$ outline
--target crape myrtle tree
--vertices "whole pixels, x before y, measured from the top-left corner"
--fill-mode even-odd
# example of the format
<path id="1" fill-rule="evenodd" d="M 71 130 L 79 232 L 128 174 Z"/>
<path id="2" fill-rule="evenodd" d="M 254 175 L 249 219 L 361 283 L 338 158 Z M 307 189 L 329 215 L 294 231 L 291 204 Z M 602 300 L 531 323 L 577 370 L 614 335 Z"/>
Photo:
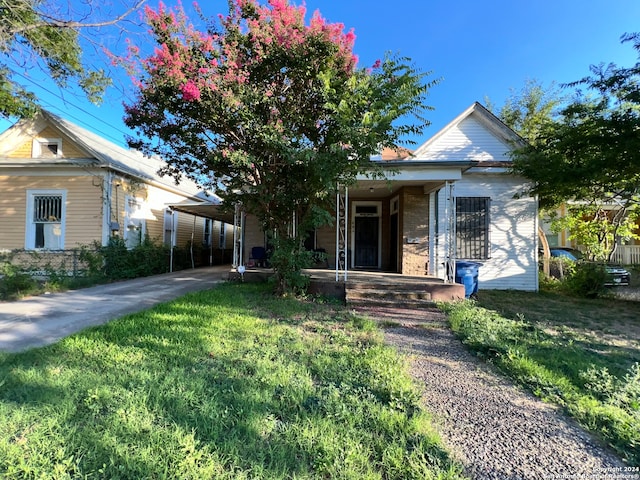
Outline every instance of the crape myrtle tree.
<path id="1" fill-rule="evenodd" d="M 178 181 L 183 174 L 214 190 L 229 209 L 239 202 L 260 220 L 273 251 L 270 258 L 280 294 L 304 288 L 304 277 L 299 273 L 311 260 L 303 245 L 304 236 L 313 229 L 330 223 L 337 184 L 353 184 L 357 174 L 372 169 L 368 158 L 382 147 L 399 145 L 407 134 L 419 134 L 428 122 L 422 116 L 429 108 L 424 102 L 430 83 L 404 59 L 388 55 L 370 68 L 359 68 L 353 51 L 354 31 L 345 32 L 342 23 L 329 23 L 316 11 L 306 24 L 304 7 L 292 5 L 285 0 L 271 0 L 264 6 L 253 0 L 231 0 L 228 15 L 205 21 L 208 26 L 202 31 L 193 27 L 182 9 L 145 9 L 151 35 L 157 44 L 153 53 L 145 57 L 134 46 L 130 65 L 139 69 L 135 76 L 138 88 L 136 101 L 126 106 L 125 123 L 139 133 L 139 139 L 129 138 L 129 144 L 149 155 L 159 154 L 167 163 L 161 173 L 173 175 Z"/>
<path id="2" fill-rule="evenodd" d="M 621 67 L 611 64 L 590 67 L 592 75 L 569 85 L 580 88 L 573 99 L 562 108 L 557 118 L 544 123 L 535 142 L 513 152 L 513 170 L 533 181 L 529 193 L 539 195 L 541 208 L 552 209 L 565 203 L 569 214 L 555 223 L 558 228 L 568 228 L 572 237 L 586 248 L 587 255 L 593 260 L 609 260 L 614 251 L 616 239 L 638 238 L 636 231 L 640 199 L 640 62 L 631 67 Z M 640 53 L 640 38 L 637 33 L 623 36 L 623 41 L 629 41 Z"/>
<path id="3" fill-rule="evenodd" d="M 124 13 L 111 15 L 105 5 L 89 0 L 74 4 L 52 0 L 1 0 L 0 5 L 0 91 L 0 117 L 30 117 L 38 110 L 37 96 L 20 84 L 34 68 L 42 70 L 61 88 L 66 89 L 76 85 L 90 101 L 99 103 L 106 87 L 111 84 L 111 80 L 103 68 L 93 66 L 84 56 L 83 47 L 81 43 L 82 32 L 92 32 L 86 35 L 84 48 L 90 43 L 102 53 L 99 36 L 101 27 L 120 26 L 136 10 L 141 6 L 144 0 L 137 0 Z"/>

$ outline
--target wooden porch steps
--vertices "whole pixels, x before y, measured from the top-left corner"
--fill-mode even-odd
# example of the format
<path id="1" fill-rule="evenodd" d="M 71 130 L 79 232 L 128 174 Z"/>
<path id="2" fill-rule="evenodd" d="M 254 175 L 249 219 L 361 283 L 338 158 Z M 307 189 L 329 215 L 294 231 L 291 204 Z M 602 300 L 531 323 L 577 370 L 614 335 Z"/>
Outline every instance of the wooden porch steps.
<path id="1" fill-rule="evenodd" d="M 420 285 L 413 283 L 391 283 L 385 284 L 379 283 L 347 282 L 345 290 L 345 296 L 346 304 L 351 307 L 365 307 L 369 306 L 401 308 L 432 308 L 436 303 L 428 287 L 428 284 Z"/>

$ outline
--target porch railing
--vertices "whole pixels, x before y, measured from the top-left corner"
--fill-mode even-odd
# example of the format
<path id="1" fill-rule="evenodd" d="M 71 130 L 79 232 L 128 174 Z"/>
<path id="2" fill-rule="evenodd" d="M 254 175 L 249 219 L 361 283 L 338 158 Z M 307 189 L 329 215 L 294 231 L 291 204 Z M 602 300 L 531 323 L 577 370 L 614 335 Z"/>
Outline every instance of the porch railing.
<path id="1" fill-rule="evenodd" d="M 640 245 L 618 245 L 611 259 L 612 262 L 619 263 L 625 265 L 640 265 Z"/>

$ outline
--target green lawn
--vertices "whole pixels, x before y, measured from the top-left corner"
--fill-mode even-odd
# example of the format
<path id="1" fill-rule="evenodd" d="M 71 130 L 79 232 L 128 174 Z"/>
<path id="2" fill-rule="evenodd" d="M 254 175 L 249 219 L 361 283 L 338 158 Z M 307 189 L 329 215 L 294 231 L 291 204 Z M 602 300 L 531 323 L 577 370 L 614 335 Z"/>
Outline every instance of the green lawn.
<path id="1" fill-rule="evenodd" d="M 371 321 L 352 316 L 341 306 L 288 299 L 275 299 L 263 285 L 225 284 L 214 290 L 191 295 L 66 339 L 55 345 L 18 354 L 0 354 L 0 477 L 6 479 L 41 478 L 178 479 L 436 479 L 460 478 L 460 467 L 450 461 L 419 402 L 420 395 L 407 373 L 403 359 L 382 344 L 380 334 Z"/>
<path id="2" fill-rule="evenodd" d="M 583 426 L 593 432 L 617 451 L 631 465 L 640 466 L 640 303 L 608 299 L 581 299 L 568 297 L 553 293 L 541 293 L 481 291 L 477 302 L 465 302 L 441 306 L 448 314 L 453 329 L 469 347 L 496 365 L 505 373 L 543 399 L 560 405 Z"/>

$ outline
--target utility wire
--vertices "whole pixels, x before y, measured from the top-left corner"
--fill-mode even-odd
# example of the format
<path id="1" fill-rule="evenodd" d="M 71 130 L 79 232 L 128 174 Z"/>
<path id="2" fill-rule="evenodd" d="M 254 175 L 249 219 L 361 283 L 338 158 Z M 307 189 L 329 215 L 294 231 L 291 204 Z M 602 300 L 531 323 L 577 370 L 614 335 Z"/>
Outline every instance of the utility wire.
<path id="1" fill-rule="evenodd" d="M 108 123 L 101 118 L 89 112 L 80 106 L 75 104 L 57 93 L 39 84 L 34 80 L 12 69 L 8 69 L 14 74 L 20 77 L 48 93 L 61 100 L 66 104 L 71 106 L 79 110 L 86 115 L 87 115 L 116 131 L 120 132 L 123 136 L 130 135 L 132 132 L 126 132 L 113 125 Z M 65 112 L 63 115 L 68 116 L 85 125 L 86 127 L 93 128 L 102 135 L 117 142 L 122 142 L 122 138 L 118 139 L 114 136 L 98 129 L 84 120 L 69 114 Z M 45 102 L 39 99 L 40 102 L 48 105 L 56 109 L 60 110 L 60 107 L 54 105 L 49 102 Z"/>

